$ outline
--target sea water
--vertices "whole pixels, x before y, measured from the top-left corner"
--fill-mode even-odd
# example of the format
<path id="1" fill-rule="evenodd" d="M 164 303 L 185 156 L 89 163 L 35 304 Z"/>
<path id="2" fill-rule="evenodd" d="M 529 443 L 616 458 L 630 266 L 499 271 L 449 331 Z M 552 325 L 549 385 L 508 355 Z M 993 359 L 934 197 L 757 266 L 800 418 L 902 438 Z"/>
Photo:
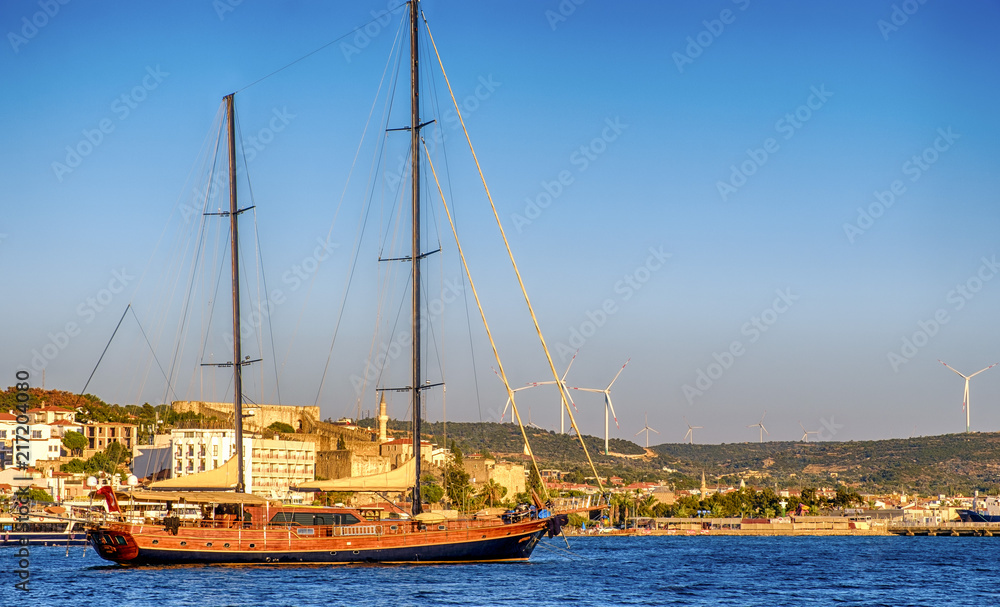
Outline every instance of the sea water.
<path id="1" fill-rule="evenodd" d="M 117 607 L 138 606 L 372 606 L 491 605 L 510 607 L 526 605 L 728 605 L 749 606 L 882 605 L 901 606 L 1000 605 L 1000 587 L 997 583 L 1000 538 L 949 537 L 660 537 L 572 537 L 568 548 L 562 538 L 542 541 L 529 562 L 493 564 L 293 567 L 184 566 L 130 569 L 105 562 L 88 547 L 54 547 L 31 547 L 28 592 L 16 590 L 17 549 L 0 548 L 0 564 L 4 571 L 0 605 Z"/>

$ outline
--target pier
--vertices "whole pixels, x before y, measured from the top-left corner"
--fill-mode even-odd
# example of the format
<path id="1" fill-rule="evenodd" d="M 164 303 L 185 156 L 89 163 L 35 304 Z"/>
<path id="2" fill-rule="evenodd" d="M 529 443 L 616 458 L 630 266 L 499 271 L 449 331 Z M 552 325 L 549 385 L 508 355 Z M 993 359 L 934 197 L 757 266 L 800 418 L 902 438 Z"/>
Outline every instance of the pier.
<path id="1" fill-rule="evenodd" d="M 890 522 L 885 529 L 891 534 L 907 536 L 949 536 L 954 537 L 965 536 L 988 537 L 1000 535 L 1000 523 L 971 522 L 973 523 L 956 522 L 926 523 L 922 522 Z"/>

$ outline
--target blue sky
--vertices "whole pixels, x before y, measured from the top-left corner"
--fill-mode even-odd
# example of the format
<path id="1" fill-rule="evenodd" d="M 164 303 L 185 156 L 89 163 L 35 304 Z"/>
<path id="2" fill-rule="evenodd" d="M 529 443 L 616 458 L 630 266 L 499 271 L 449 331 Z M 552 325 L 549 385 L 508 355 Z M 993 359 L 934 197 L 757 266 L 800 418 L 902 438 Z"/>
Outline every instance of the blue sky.
<path id="1" fill-rule="evenodd" d="M 648 412 L 652 442 L 680 442 L 690 421 L 699 443 L 757 440 L 753 425 L 765 410 L 770 440 L 798 440 L 801 423 L 829 441 L 962 432 L 962 380 L 936 362 L 942 359 L 967 374 L 998 361 L 997 233 L 1000 142 L 997 113 L 1000 6 L 993 2 L 580 2 L 467 3 L 426 0 L 424 7 L 560 374 L 579 346 L 568 384 L 604 388 L 627 358 L 632 360 L 611 391 L 621 425 L 611 436 L 632 438 Z M 371 349 L 403 344 L 395 319 L 406 281 L 388 290 L 379 315 L 379 284 L 406 269 L 376 259 L 407 246 L 406 238 L 381 243 L 399 217 L 384 177 L 353 267 L 355 245 L 376 141 L 386 140 L 383 163 L 393 170 L 406 150 L 405 134 L 380 135 L 381 128 L 406 125 L 405 100 L 360 138 L 402 16 L 382 14 L 399 3 L 244 2 L 206 1 L 163 4 L 7 2 L 1 5 L 4 145 L 0 147 L 0 267 L 8 286 L 0 296 L 3 330 L 0 369 L 32 368 L 32 382 L 70 391 L 80 391 L 130 300 L 142 325 L 129 315 L 87 390 L 115 403 L 162 402 L 166 391 L 159 365 L 174 378 L 168 399 L 227 399 L 225 372 L 198 367 L 201 361 L 225 362 L 225 293 L 216 289 L 227 234 L 216 218 L 205 221 L 204 274 L 189 275 L 200 216 L 194 194 L 204 185 L 221 97 L 235 90 L 247 164 L 241 167 L 241 198 L 255 208 L 262 264 L 256 269 L 253 214 L 244 214 L 245 310 L 259 304 L 258 275 L 281 294 L 267 324 L 253 327 L 245 350 L 257 358 L 246 393 L 256 401 L 318 404 L 333 418 L 374 408 L 372 386 L 356 391 Z M 425 57 L 439 101 L 424 93 L 425 114 L 444 137 L 433 162 L 446 171 L 473 270 L 513 385 L 551 378 L 452 113 L 435 61 Z M 435 202 L 424 236 L 428 248 L 443 247 L 428 263 L 426 297 L 440 308 L 428 352 L 428 380 L 447 382 L 448 392 L 428 391 L 428 418 L 495 421 L 506 399 L 473 307 L 467 318 L 462 275 L 441 206 Z M 972 429 L 1000 431 L 1000 368 L 971 381 Z M 559 428 L 555 390 L 519 391 L 522 412 L 549 429 Z M 601 396 L 576 393 L 583 432 L 603 434 Z M 405 354 L 379 381 L 388 388 L 406 383 Z M 186 334 L 177 331 L 187 285 L 194 284 Z M 355 272 L 336 342 L 330 346 L 351 267 Z M 250 87 L 256 80 L 332 41 L 329 47 Z M 403 418 L 405 403 L 396 395 L 389 408 Z"/>

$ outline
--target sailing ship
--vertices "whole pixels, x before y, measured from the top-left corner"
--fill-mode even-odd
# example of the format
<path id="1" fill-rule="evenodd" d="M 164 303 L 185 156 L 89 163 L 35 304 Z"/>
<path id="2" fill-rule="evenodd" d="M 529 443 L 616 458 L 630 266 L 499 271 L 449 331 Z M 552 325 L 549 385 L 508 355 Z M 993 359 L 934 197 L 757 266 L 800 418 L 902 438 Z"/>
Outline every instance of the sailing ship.
<path id="1" fill-rule="evenodd" d="M 421 461 L 419 446 L 413 450 L 415 456 L 398 469 L 376 477 L 309 483 L 317 489 L 349 491 L 412 491 L 412 511 L 407 518 L 386 518 L 373 508 L 292 506 L 274 503 L 246 492 L 243 438 L 242 356 L 240 338 L 238 222 L 234 93 L 225 97 L 229 169 L 229 212 L 230 234 L 232 268 L 233 350 L 233 369 L 236 479 L 233 488 L 222 482 L 216 491 L 149 491 L 133 494 L 133 499 L 166 501 L 166 517 L 151 519 L 124 515 L 110 486 L 97 491 L 107 502 L 107 515 L 88 525 L 87 538 L 102 558 L 124 565 L 150 565 L 204 563 L 218 564 L 475 562 L 526 561 L 543 536 L 555 537 L 568 522 L 568 512 L 556 512 L 532 491 L 532 504 L 493 518 L 450 519 L 433 512 L 422 512 L 420 495 Z M 412 307 L 412 374 L 410 387 L 414 442 L 419 445 L 421 390 L 428 388 L 421 370 L 421 305 L 420 182 L 420 122 L 418 39 L 418 0 L 409 0 L 411 104 L 411 138 L 412 234 L 411 275 Z M 203 514 L 198 521 L 185 520 L 173 513 L 173 504 L 201 505 Z M 588 513 L 598 507 L 585 507 L 571 512 Z"/>

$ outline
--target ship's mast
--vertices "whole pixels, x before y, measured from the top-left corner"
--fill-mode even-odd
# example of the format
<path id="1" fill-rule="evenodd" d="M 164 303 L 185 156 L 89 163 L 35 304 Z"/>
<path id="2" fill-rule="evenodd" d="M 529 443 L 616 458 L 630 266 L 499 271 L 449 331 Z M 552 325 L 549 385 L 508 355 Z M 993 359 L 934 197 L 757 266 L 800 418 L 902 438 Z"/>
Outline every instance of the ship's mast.
<path id="1" fill-rule="evenodd" d="M 233 335 L 234 410 L 236 437 L 236 454 L 238 470 L 238 476 L 235 491 L 239 493 L 245 493 L 242 412 L 242 400 L 240 318 L 238 235 L 238 214 L 236 168 L 236 155 L 234 93 L 225 97 L 227 113 L 228 135 L 230 210 L 229 212 L 231 235 Z"/>
<path id="2" fill-rule="evenodd" d="M 411 317 L 412 353 L 412 363 L 411 394 L 413 410 L 413 425 L 412 442 L 415 460 L 415 480 L 411 511 L 414 516 L 421 513 L 420 479 L 421 475 L 421 362 L 420 358 L 421 350 L 420 316 L 421 304 L 421 289 L 420 266 L 421 253 L 420 242 L 420 194 L 419 169 L 420 149 L 418 32 L 418 0 L 409 0 L 411 29 L 410 42 L 411 66 L 411 155 L 412 203 L 412 313 Z"/>

